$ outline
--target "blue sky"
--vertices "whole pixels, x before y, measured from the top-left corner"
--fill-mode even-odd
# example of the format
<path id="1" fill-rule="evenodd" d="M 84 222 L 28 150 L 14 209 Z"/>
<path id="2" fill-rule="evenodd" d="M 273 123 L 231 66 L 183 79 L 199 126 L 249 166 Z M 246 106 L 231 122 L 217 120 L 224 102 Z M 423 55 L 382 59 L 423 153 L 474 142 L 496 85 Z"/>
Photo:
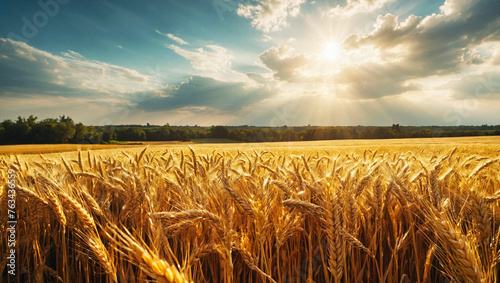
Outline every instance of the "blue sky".
<path id="1" fill-rule="evenodd" d="M 24 2 L 4 0 L 0 4 L 0 121 L 33 114 L 41 119 L 66 115 L 86 124 L 139 124 L 212 125 L 216 124 L 237 125 L 390 125 L 394 123 L 418 125 L 500 124 L 500 21 L 500 0 L 397 1 L 393 0 L 358 0 L 336 1 L 277 0 L 117 1 L 44 0 Z"/>

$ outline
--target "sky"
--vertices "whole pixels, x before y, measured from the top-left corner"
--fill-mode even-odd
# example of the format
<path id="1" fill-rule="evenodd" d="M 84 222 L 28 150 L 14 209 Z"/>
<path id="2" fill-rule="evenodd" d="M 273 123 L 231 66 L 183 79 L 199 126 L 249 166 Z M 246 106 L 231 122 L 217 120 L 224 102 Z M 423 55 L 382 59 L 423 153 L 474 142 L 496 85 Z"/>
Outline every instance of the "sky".
<path id="1" fill-rule="evenodd" d="M 500 0 L 401 0 L 314 0 L 109 0 L 50 0 L 30 1 L 0 0 L 0 120 L 36 115 L 39 120 L 65 115 L 87 125 L 154 124 L 187 125 L 327 126 L 372 125 L 500 125 Z"/>

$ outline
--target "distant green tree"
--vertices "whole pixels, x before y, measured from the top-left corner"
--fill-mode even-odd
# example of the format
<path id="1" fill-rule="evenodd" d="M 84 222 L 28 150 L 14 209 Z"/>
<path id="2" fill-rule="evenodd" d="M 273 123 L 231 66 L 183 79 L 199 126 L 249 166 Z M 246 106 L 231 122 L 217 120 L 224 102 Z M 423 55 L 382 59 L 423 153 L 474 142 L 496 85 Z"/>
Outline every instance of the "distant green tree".
<path id="1" fill-rule="evenodd" d="M 279 132 L 274 129 L 270 129 L 266 131 L 268 141 L 272 142 L 276 142 L 281 140 L 281 137 L 280 132 Z"/>
<path id="2" fill-rule="evenodd" d="M 14 126 L 15 132 L 14 139 L 15 137 L 16 143 L 22 144 L 26 144 L 29 143 L 29 137 L 31 130 L 31 126 L 29 125 L 33 123 L 32 122 L 31 120 L 29 121 L 26 119 L 19 116 Z M 30 116 L 31 119 L 34 116 Z"/>
<path id="3" fill-rule="evenodd" d="M 316 131 L 316 129 L 315 129 L 310 128 L 306 130 L 303 136 L 303 140 L 308 141 L 310 141 L 314 139 Z"/>
<path id="4" fill-rule="evenodd" d="M 229 130 L 224 126 L 212 126 L 210 130 L 210 134 L 212 138 L 229 138 Z"/>
<path id="5" fill-rule="evenodd" d="M 77 143 L 83 142 L 87 133 L 87 128 L 88 127 L 84 126 L 81 122 L 75 125 L 75 132 L 72 142 Z"/>
<path id="6" fill-rule="evenodd" d="M 146 135 L 145 131 L 139 128 L 131 128 L 130 137 L 132 138 L 129 140 L 134 141 L 145 141 L 146 139 Z"/>
<path id="7" fill-rule="evenodd" d="M 283 140 L 286 141 L 293 141 L 297 140 L 297 138 L 296 133 L 292 130 L 293 129 L 287 128 L 284 133 L 283 136 Z"/>
<path id="8" fill-rule="evenodd" d="M 4 129 L 4 143 L 7 144 L 15 144 L 17 143 L 15 139 L 15 125 L 13 121 L 9 119 L 2 121 L 2 126 Z"/>
<path id="9" fill-rule="evenodd" d="M 97 144 L 102 142 L 102 135 L 94 126 L 90 126 L 86 128 L 84 140 L 86 143 Z"/>
<path id="10" fill-rule="evenodd" d="M 257 129 L 253 129 L 249 132 L 247 132 L 247 141 L 250 142 L 263 142 L 268 141 L 268 136 L 266 132 L 259 128 Z"/>
<path id="11" fill-rule="evenodd" d="M 116 129 L 117 140 L 124 141 L 145 141 L 147 136 L 146 137 L 146 132 L 140 128 L 136 127 L 128 127 L 126 128 Z"/>
<path id="12" fill-rule="evenodd" d="M 108 142 L 111 140 L 115 140 L 117 139 L 117 135 L 115 131 L 111 126 L 107 126 L 104 130 L 102 137 L 103 141 Z"/>
<path id="13" fill-rule="evenodd" d="M 1 123 L 0 126 L 0 144 L 5 144 L 5 129 Z"/>
<path id="14" fill-rule="evenodd" d="M 400 129 L 399 124 L 393 124 L 392 127 L 392 131 L 398 133 L 400 132 Z"/>
<path id="15" fill-rule="evenodd" d="M 240 129 L 236 129 L 238 130 L 231 131 L 230 134 L 230 138 L 234 140 L 241 141 L 246 141 L 247 137 L 247 136 L 246 132 Z"/>
<path id="16" fill-rule="evenodd" d="M 70 140 L 72 139 L 76 132 L 75 126 L 73 120 L 69 117 L 67 117 L 63 115 L 59 117 L 59 121 L 56 125 L 56 132 L 58 137 L 57 139 L 59 143 L 66 143 Z"/>
<path id="17" fill-rule="evenodd" d="M 387 128 L 381 127 L 377 127 L 374 132 L 374 137 L 378 139 L 383 139 L 390 138 L 392 137 L 391 133 Z"/>
<path id="18" fill-rule="evenodd" d="M 171 129 L 169 124 L 166 124 L 158 129 L 157 132 L 157 138 L 156 140 L 162 141 L 166 141 L 173 140 L 173 136 L 174 134 L 172 129 Z"/>

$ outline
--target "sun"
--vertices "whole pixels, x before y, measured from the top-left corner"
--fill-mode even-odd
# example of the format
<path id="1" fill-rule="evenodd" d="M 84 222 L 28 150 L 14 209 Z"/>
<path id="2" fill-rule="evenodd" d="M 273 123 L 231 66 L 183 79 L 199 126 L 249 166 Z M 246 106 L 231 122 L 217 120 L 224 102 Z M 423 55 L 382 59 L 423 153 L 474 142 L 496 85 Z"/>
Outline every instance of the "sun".
<path id="1" fill-rule="evenodd" d="M 340 57 L 340 56 L 342 52 L 340 45 L 338 43 L 331 41 L 327 43 L 326 43 L 323 50 L 322 57 L 327 59 L 330 60 L 334 60 Z"/>

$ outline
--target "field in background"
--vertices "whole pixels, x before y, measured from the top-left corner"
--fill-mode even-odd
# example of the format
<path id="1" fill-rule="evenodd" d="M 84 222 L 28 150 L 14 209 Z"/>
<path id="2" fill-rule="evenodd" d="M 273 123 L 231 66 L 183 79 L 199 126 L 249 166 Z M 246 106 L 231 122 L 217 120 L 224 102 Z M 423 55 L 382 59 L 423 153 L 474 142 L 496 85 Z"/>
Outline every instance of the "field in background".
<path id="1" fill-rule="evenodd" d="M 498 282 L 500 219 L 500 137 L 458 138 L 383 140 L 357 140 L 245 144 L 170 144 L 154 143 L 146 145 L 41 154 L 23 154 L 23 146 L 0 148 L 0 182 L 7 182 L 9 168 L 16 171 L 18 258 L 21 282 L 62 281 L 138 282 L 152 279 L 162 282 L 446 282 L 453 279 L 462 282 Z M 18 282 L 7 276 L 5 264 L 8 240 L 3 232 L 0 245 L 2 282 Z M 8 185 L 0 188 L 0 224 L 6 230 Z"/>
<path id="2" fill-rule="evenodd" d="M 121 148 L 122 149 L 138 148 L 142 148 L 146 145 L 163 145 L 190 144 L 190 142 L 184 143 L 176 141 L 170 142 L 149 142 L 145 143 L 137 142 L 130 142 L 126 144 L 40 144 L 18 145 L 0 145 L 0 156 L 5 155 L 18 154 L 16 155 L 33 154 L 44 154 L 51 153 L 72 152 L 76 151 L 99 150 L 105 150 Z"/>
<path id="3" fill-rule="evenodd" d="M 189 145 L 198 150 L 205 152 L 221 149 L 234 151 L 240 149 L 258 149 L 262 150 L 269 149 L 278 150 L 282 152 L 292 152 L 295 154 L 299 154 L 304 151 L 311 152 L 323 150 L 342 150 L 344 147 L 347 151 L 369 149 L 373 150 L 380 149 L 411 149 L 417 147 L 424 149 L 432 149 L 445 148 L 451 146 L 461 146 L 473 148 L 476 153 L 480 153 L 483 148 L 487 151 L 491 150 L 490 146 L 497 146 L 500 151 L 500 136 L 491 136 L 489 137 L 464 137 L 442 138 L 421 138 L 405 139 L 363 140 L 359 139 L 353 140 L 340 140 L 281 142 L 251 143 L 234 143 L 234 141 L 225 139 L 200 139 L 193 142 L 143 142 L 139 144 L 123 145 L 81 144 L 59 144 L 37 145 L 16 145 L 0 146 L 0 156 L 5 155 L 32 155 L 56 153 L 63 153 L 92 150 L 101 150 L 100 153 L 105 155 L 109 152 L 114 154 L 123 150 L 141 151 L 146 145 L 155 150 L 168 149 L 187 149 Z"/>
<path id="4" fill-rule="evenodd" d="M 127 148 L 131 148 L 140 145 L 113 145 L 91 144 L 86 145 L 80 144 L 44 144 L 40 145 L 4 145 L 0 146 L 0 155 L 21 154 L 44 154 L 51 153 L 68 152 L 82 150 L 82 151 L 91 150 L 104 149 Z"/>

